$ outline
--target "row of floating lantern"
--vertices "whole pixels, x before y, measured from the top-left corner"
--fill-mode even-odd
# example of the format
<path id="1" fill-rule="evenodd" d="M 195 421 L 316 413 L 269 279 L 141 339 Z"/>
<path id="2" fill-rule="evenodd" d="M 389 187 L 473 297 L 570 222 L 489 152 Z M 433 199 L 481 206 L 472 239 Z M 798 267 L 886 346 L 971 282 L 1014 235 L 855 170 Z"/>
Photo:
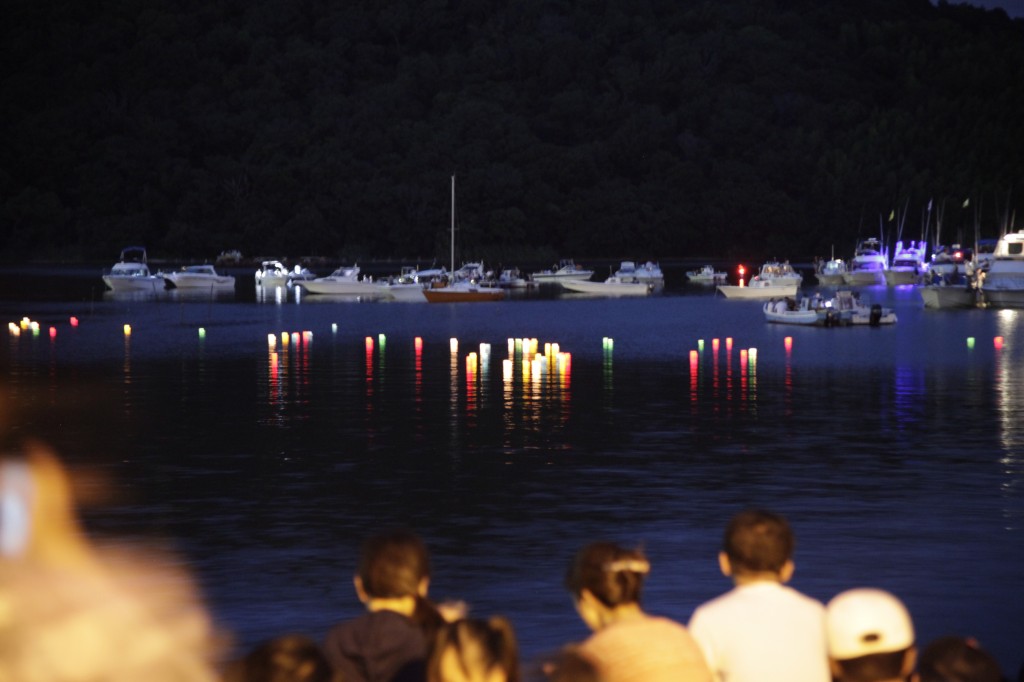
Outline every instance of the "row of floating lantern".
<path id="1" fill-rule="evenodd" d="M 313 334 L 311 331 L 293 332 L 282 331 L 280 334 L 280 343 L 282 347 L 288 347 L 292 342 L 296 345 L 303 344 L 307 345 L 313 341 Z M 277 347 L 278 341 L 278 335 L 270 332 L 267 337 L 268 348 L 273 351 Z M 205 339 L 205 329 L 200 327 L 200 337 Z"/>

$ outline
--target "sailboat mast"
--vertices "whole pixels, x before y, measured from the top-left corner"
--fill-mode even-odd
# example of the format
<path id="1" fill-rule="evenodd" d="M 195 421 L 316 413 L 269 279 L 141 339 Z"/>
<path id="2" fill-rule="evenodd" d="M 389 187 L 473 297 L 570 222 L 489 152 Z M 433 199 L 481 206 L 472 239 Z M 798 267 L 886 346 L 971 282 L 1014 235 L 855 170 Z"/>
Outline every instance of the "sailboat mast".
<path id="1" fill-rule="evenodd" d="M 451 178 L 451 238 L 450 247 L 451 251 L 450 262 L 451 267 L 450 272 L 454 273 L 455 245 L 455 175 L 453 174 Z"/>

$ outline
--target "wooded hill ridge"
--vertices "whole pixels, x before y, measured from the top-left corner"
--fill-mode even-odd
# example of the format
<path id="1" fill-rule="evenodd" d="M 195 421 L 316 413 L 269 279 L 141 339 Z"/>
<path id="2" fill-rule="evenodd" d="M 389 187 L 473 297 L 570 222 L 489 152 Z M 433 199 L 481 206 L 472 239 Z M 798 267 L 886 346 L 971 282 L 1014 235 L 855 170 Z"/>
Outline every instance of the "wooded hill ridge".
<path id="1" fill-rule="evenodd" d="M 915 239 L 942 214 L 943 242 L 996 235 L 1015 221 L 1014 204 L 1024 188 L 1024 22 L 1002 12 L 924 0 L 520 0 L 245 0 L 182 0 L 169 4 L 128 0 L 18 0 L 8 5 L 0 36 L 0 258 L 113 259 L 122 247 L 138 243 L 163 256 L 208 260 L 227 248 L 249 254 L 316 255 L 345 260 L 372 258 L 449 258 L 450 177 L 455 174 L 458 257 L 509 263 L 567 257 L 677 258 L 692 255 L 746 259 L 850 255 L 858 236 Z"/>

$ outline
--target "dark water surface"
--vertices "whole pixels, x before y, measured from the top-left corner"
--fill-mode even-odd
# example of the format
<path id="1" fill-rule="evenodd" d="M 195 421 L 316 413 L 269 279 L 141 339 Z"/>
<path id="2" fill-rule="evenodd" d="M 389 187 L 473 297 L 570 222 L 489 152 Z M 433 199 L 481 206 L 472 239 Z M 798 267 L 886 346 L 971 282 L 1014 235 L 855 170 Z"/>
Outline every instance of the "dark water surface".
<path id="1" fill-rule="evenodd" d="M 902 596 L 915 618 L 921 642 L 945 634 L 975 635 L 1014 675 L 1024 658 L 1024 324 L 1020 311 L 925 311 L 914 289 L 870 288 L 865 293 L 896 308 L 900 323 L 888 328 L 808 329 L 767 325 L 756 302 L 728 301 L 706 289 L 677 286 L 646 300 L 612 300 L 553 294 L 518 296 L 499 304 L 410 304 L 252 295 L 248 279 L 226 295 L 133 297 L 101 294 L 96 277 L 73 271 L 0 272 L 1 309 L 10 323 L 26 316 L 41 323 L 41 334 L 10 335 L 1 348 L 0 426 L 6 433 L 39 436 L 72 463 L 104 473 L 121 491 L 117 502 L 88 510 L 88 524 L 98 535 L 169 540 L 190 564 L 218 622 L 243 647 L 275 634 L 298 631 L 320 638 L 332 623 L 360 612 L 351 585 L 358 545 L 368 535 L 394 524 L 411 525 L 427 539 L 434 555 L 433 596 L 466 599 L 476 615 L 506 614 L 516 626 L 526 659 L 586 634 L 561 583 L 570 554 L 589 540 L 608 539 L 644 546 L 654 564 L 644 599 L 648 610 L 686 621 L 695 606 L 729 588 L 714 559 L 724 524 L 733 513 L 751 504 L 779 510 L 792 521 L 798 540 L 794 586 L 824 601 L 849 586 L 879 586 Z M 509 337 L 557 344 L 572 356 L 569 370 L 533 376 L 516 363 L 511 380 L 502 375 Z M 470 371 L 466 355 L 490 342 L 491 360 Z M 281 332 L 308 332 L 312 338 L 283 346 Z M 755 363 L 740 357 L 749 348 L 757 348 Z M 692 371 L 690 352 L 705 342 Z"/>

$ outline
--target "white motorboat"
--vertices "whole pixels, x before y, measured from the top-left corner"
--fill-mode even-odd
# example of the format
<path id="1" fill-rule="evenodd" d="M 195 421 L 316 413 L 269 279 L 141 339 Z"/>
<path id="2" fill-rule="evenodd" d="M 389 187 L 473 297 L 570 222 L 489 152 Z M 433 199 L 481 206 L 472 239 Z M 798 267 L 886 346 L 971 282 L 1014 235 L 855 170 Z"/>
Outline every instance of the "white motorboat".
<path id="1" fill-rule="evenodd" d="M 856 247 L 853 259 L 849 263 L 847 271 L 843 276 L 843 280 L 846 285 L 880 285 L 885 284 L 885 271 L 888 265 L 888 258 L 880 240 L 873 237 L 861 241 Z"/>
<path id="2" fill-rule="evenodd" d="M 656 263 L 649 261 L 641 265 L 637 265 L 634 261 L 622 261 L 618 270 L 613 273 L 613 276 L 625 281 L 633 280 L 649 284 L 656 287 L 664 285 L 664 276 L 660 266 Z"/>
<path id="3" fill-rule="evenodd" d="M 829 286 L 840 285 L 844 284 L 844 276 L 847 270 L 846 262 L 842 259 L 833 258 L 823 263 L 822 263 L 815 273 L 816 278 L 821 285 Z"/>
<path id="4" fill-rule="evenodd" d="M 978 290 L 972 286 L 951 284 L 942 282 L 918 287 L 925 308 L 932 309 L 951 309 L 976 307 L 978 303 Z"/>
<path id="5" fill-rule="evenodd" d="M 758 274 L 750 282 L 759 280 L 766 281 L 771 281 L 775 283 L 794 283 L 798 285 L 802 283 L 802 276 L 793 268 L 789 262 L 769 261 L 763 264 Z"/>
<path id="6" fill-rule="evenodd" d="M 369 296 L 388 296 L 383 286 L 367 277 L 360 277 L 360 269 L 358 265 L 339 267 L 328 276 L 302 281 L 298 283 L 305 291 L 311 294 L 352 295 Z"/>
<path id="7" fill-rule="evenodd" d="M 534 284 L 528 276 L 523 276 L 518 268 L 503 270 L 498 277 L 496 282 L 497 286 L 504 288 L 517 289 L 529 288 Z"/>
<path id="8" fill-rule="evenodd" d="M 194 288 L 210 289 L 215 288 L 230 288 L 235 286 L 235 278 L 231 276 L 218 274 L 213 265 L 203 264 L 184 266 L 181 270 L 169 273 L 160 273 L 170 287 L 179 289 Z"/>
<path id="9" fill-rule="evenodd" d="M 927 243 L 923 241 L 916 242 L 910 241 L 905 246 L 901 240 L 896 245 L 891 265 L 884 272 L 886 283 L 890 286 L 909 284 L 920 284 L 927 270 Z"/>
<path id="10" fill-rule="evenodd" d="M 985 304 L 999 308 L 1024 308 L 1024 231 L 1004 234 L 999 240 L 988 266 L 987 272 L 978 272 L 979 284 Z"/>
<path id="11" fill-rule="evenodd" d="M 872 305 L 850 291 L 839 291 L 832 299 L 826 299 L 817 293 L 813 297 L 774 299 L 764 303 L 763 310 L 766 321 L 774 323 L 813 326 L 887 325 L 896 323 L 897 319 L 894 311 L 877 304 Z"/>
<path id="12" fill-rule="evenodd" d="M 743 299 L 763 299 L 777 297 L 795 296 L 802 281 L 802 276 L 794 270 L 788 262 L 769 261 L 762 265 L 758 275 L 754 276 L 749 283 L 734 285 L 719 284 L 717 290 L 728 298 Z"/>
<path id="13" fill-rule="evenodd" d="M 565 280 L 561 282 L 562 286 L 569 291 L 580 293 L 595 294 L 606 296 L 646 296 L 652 292 L 653 284 L 632 279 L 627 280 L 613 275 L 603 281 L 594 282 L 587 280 Z"/>
<path id="14" fill-rule="evenodd" d="M 763 310 L 766 320 L 773 323 L 802 325 L 807 326 L 817 325 L 820 323 L 819 310 L 807 296 L 799 300 L 788 298 L 772 299 L 764 303 Z"/>
<path id="15" fill-rule="evenodd" d="M 585 269 L 578 266 L 571 260 L 563 260 L 554 268 L 533 273 L 532 277 L 535 282 L 542 283 L 556 283 L 563 282 L 567 280 L 589 280 L 595 272 L 589 269 Z"/>
<path id="16" fill-rule="evenodd" d="M 165 288 L 166 282 L 162 276 L 151 273 L 148 267 L 145 247 L 126 247 L 121 252 L 119 262 L 113 265 L 111 269 L 102 275 L 102 279 L 107 287 L 113 292 L 138 291 L 146 291 L 155 292 Z"/>
<path id="17" fill-rule="evenodd" d="M 289 280 L 290 272 L 280 261 L 272 260 L 262 261 L 260 268 L 256 270 L 255 275 L 256 285 L 261 287 L 268 288 L 283 286 L 287 285 Z"/>
<path id="18" fill-rule="evenodd" d="M 694 283 L 703 284 L 713 284 L 727 281 L 728 276 L 726 272 L 720 271 L 716 271 L 712 265 L 706 265 L 696 270 L 692 270 L 685 273 L 688 280 Z"/>
<path id="19" fill-rule="evenodd" d="M 427 287 L 432 286 L 441 281 L 448 282 L 448 272 L 444 267 L 424 269 L 419 269 L 409 266 L 404 266 L 397 277 L 393 276 L 377 282 L 383 292 L 383 296 L 389 299 L 401 302 L 427 302 L 422 290 Z"/>

